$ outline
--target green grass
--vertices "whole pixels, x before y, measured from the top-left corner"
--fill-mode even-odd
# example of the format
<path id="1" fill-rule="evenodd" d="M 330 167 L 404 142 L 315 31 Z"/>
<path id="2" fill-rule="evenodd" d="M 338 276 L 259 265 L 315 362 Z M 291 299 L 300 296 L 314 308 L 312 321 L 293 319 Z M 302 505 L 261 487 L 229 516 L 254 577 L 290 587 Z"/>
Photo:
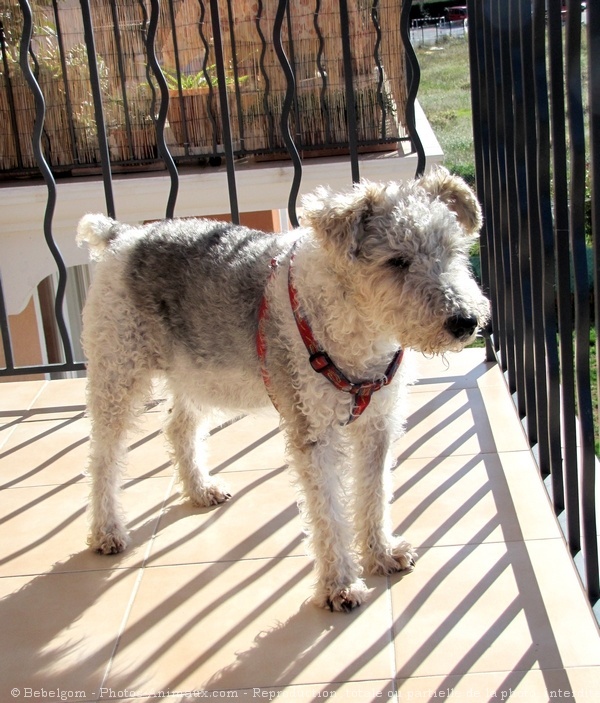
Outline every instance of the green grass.
<path id="1" fill-rule="evenodd" d="M 436 46 L 424 46 L 416 48 L 417 57 L 421 68 L 421 81 L 418 94 L 419 101 L 441 145 L 445 155 L 444 164 L 453 172 L 464 178 L 473 185 L 475 177 L 474 164 L 472 117 L 469 66 L 468 41 L 466 37 L 450 39 Z"/>

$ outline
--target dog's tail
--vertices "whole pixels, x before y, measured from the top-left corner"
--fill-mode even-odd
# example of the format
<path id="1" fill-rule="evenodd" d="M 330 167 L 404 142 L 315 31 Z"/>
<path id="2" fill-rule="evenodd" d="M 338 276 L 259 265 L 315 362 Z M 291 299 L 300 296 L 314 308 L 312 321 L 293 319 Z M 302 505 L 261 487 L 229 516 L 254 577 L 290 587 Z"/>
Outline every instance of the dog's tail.
<path id="1" fill-rule="evenodd" d="M 102 258 L 112 242 L 118 237 L 120 226 L 118 222 L 102 214 L 86 214 L 78 223 L 76 239 L 78 245 L 81 246 L 86 242 L 90 249 L 90 255 L 92 259 L 98 260 Z"/>

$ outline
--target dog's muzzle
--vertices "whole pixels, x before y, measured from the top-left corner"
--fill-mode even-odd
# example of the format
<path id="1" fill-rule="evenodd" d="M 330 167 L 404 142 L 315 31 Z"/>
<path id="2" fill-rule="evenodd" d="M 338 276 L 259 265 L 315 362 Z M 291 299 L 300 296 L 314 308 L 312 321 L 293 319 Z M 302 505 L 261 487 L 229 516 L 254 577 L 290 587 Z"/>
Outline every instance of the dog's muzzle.
<path id="1" fill-rule="evenodd" d="M 446 329 L 458 340 L 470 338 L 476 331 L 478 326 L 478 319 L 472 316 L 462 316 L 456 315 L 449 318 L 446 323 Z"/>

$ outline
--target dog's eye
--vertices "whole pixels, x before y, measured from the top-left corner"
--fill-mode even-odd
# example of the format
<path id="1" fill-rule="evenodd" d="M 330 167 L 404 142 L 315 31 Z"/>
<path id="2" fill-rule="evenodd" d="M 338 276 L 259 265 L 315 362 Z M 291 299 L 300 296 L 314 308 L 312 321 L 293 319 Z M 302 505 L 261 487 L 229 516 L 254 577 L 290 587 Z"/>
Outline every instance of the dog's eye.
<path id="1" fill-rule="evenodd" d="M 388 265 L 396 269 L 406 270 L 410 267 L 411 263 L 409 260 L 403 257 L 395 257 L 387 261 Z"/>

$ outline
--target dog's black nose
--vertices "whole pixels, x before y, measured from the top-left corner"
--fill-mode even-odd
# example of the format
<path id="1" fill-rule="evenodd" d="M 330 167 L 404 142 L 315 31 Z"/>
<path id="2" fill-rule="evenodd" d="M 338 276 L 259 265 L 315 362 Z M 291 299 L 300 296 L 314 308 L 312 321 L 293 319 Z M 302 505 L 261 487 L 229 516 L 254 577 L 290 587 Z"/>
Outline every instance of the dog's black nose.
<path id="1" fill-rule="evenodd" d="M 464 316 L 456 315 L 449 318 L 446 324 L 447 329 L 456 339 L 461 339 L 469 337 L 477 330 L 478 322 L 476 318 L 472 316 Z"/>

